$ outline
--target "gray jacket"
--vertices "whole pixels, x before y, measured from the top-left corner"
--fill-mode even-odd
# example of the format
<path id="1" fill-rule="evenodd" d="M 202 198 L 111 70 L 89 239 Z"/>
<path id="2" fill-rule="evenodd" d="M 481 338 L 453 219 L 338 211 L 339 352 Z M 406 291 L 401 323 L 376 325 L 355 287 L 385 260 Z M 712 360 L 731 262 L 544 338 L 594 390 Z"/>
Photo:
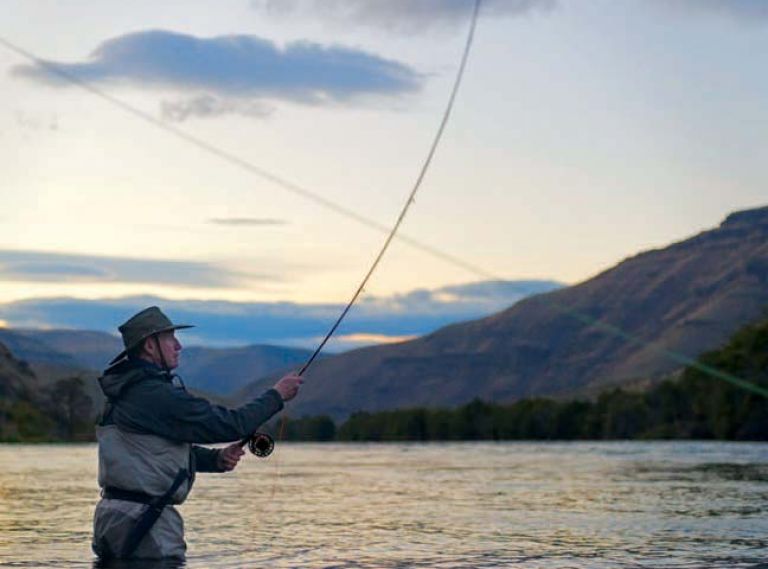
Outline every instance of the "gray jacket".
<path id="1" fill-rule="evenodd" d="M 232 409 L 212 404 L 205 399 L 192 395 L 179 385 L 175 385 L 172 378 L 155 365 L 145 361 L 127 359 L 108 369 L 99 380 L 103 392 L 108 399 L 120 399 L 114 406 L 108 403 L 100 425 L 115 424 L 123 431 L 151 434 L 181 442 L 204 444 L 232 442 L 250 435 L 262 424 L 283 408 L 283 401 L 278 392 L 272 389 L 240 408 Z M 198 457 L 198 470 L 206 472 L 210 454 L 201 453 Z"/>

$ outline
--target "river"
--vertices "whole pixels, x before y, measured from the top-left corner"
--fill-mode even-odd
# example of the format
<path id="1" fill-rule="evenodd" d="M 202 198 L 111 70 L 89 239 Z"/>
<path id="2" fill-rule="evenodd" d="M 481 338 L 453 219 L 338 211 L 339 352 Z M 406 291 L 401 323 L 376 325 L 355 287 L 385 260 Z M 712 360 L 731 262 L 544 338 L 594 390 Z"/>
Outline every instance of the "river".
<path id="1" fill-rule="evenodd" d="M 759 443 L 609 442 L 601 443 L 312 444 L 281 444 L 270 459 L 247 456 L 233 473 L 200 474 L 190 498 L 180 509 L 185 519 L 188 548 L 187 568 L 293 567 L 312 568 L 486 568 L 509 567 L 558 569 L 639 568 L 768 568 L 768 445 Z M 98 497 L 95 445 L 0 445 L 0 567 L 98 567 L 90 549 L 91 516 Z"/>

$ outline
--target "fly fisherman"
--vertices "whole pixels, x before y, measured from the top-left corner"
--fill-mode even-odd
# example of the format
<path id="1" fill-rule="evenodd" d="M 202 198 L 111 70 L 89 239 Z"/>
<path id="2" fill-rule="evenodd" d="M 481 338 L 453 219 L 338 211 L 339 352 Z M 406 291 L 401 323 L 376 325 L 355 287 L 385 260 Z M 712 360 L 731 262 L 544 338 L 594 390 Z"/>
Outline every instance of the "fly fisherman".
<path id="1" fill-rule="evenodd" d="M 173 506 L 185 500 L 193 484 L 196 472 L 225 472 L 233 470 L 244 453 L 239 442 L 218 450 L 198 446 L 194 443 L 221 443 L 241 440 L 253 434 L 259 426 L 283 408 L 283 402 L 295 398 L 302 380 L 297 374 L 286 375 L 259 397 L 236 410 L 215 405 L 186 391 L 179 377 L 170 373 L 178 365 L 181 346 L 174 332 L 191 326 L 174 324 L 154 305 L 138 313 L 119 327 L 125 348 L 110 364 L 99 381 L 107 400 L 103 415 L 96 428 L 99 459 L 98 481 L 103 495 L 95 510 L 93 550 L 101 559 L 184 557 L 186 547 L 181 516 Z"/>

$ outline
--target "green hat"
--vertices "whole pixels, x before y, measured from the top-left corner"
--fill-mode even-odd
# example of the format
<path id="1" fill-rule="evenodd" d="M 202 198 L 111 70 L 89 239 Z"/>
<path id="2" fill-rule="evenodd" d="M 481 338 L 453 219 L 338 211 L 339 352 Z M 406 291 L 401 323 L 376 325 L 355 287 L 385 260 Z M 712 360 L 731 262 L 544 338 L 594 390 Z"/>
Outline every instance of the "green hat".
<path id="1" fill-rule="evenodd" d="M 195 327 L 190 325 L 181 325 L 173 324 L 169 318 L 156 306 L 151 306 L 136 314 L 120 326 L 118 328 L 122 336 L 123 342 L 125 349 L 112 360 L 109 365 L 112 365 L 124 357 L 128 351 L 138 346 L 146 339 L 156 334 L 181 329 Z"/>

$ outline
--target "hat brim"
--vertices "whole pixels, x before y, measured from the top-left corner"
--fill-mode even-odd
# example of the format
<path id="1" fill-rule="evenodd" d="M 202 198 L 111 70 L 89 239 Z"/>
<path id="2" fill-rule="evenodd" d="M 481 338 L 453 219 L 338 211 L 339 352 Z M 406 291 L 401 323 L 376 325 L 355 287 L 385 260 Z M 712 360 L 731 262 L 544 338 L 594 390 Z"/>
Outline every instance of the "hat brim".
<path id="1" fill-rule="evenodd" d="M 172 325 L 152 332 L 141 337 L 130 346 L 127 347 L 114 358 L 110 361 L 108 365 L 111 366 L 125 357 L 129 351 L 140 344 L 149 337 L 166 332 L 196 327 L 193 325 L 181 325 Z"/>

